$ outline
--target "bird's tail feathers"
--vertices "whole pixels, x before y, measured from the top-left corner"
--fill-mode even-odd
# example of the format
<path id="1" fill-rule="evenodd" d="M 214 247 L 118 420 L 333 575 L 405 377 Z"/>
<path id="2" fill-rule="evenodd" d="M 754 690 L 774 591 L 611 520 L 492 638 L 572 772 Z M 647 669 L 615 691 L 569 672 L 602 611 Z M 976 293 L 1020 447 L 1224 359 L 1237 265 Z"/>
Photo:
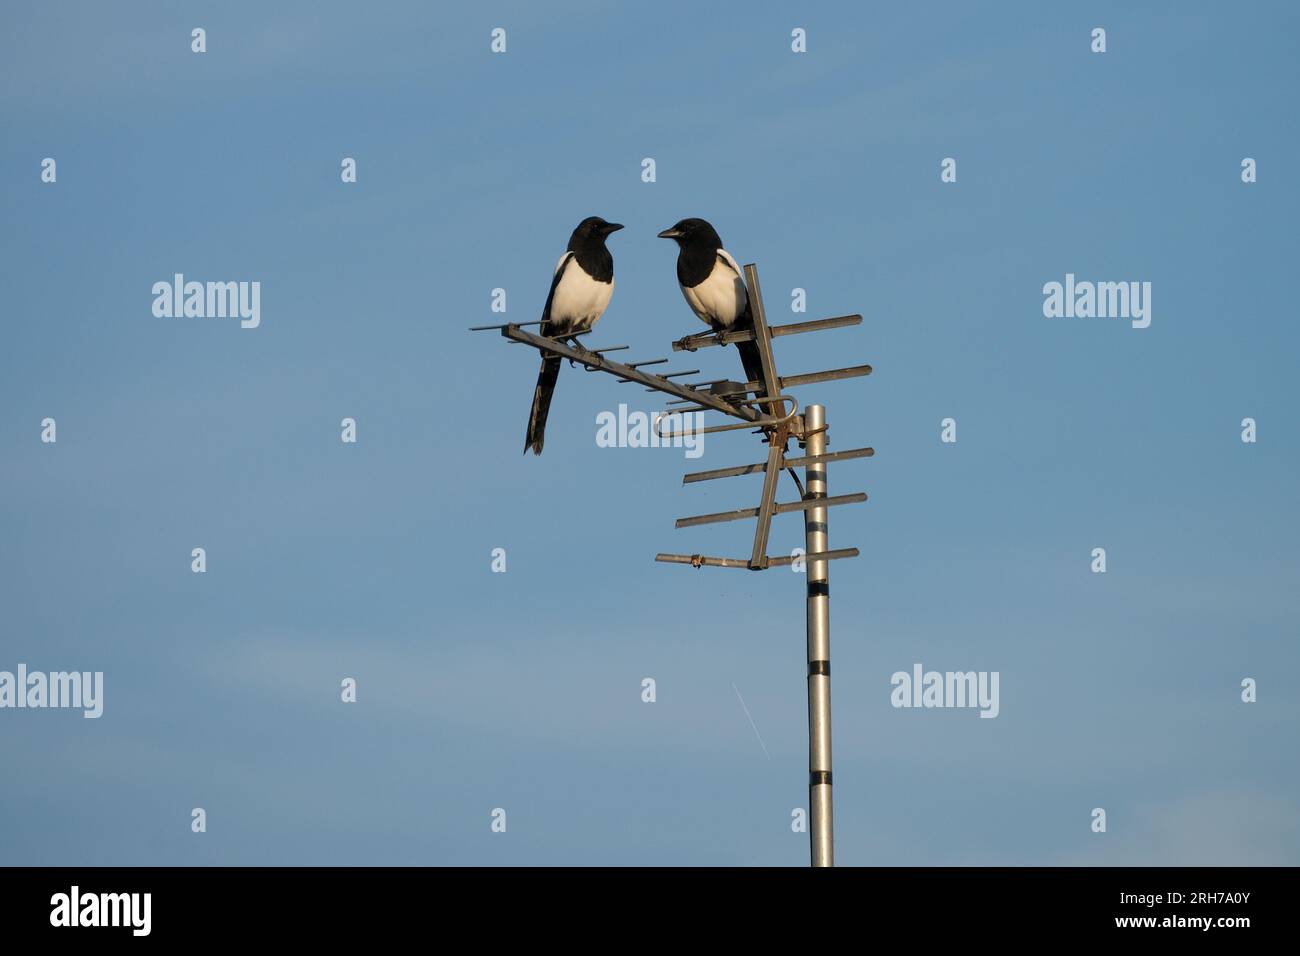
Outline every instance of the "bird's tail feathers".
<path id="1" fill-rule="evenodd" d="M 763 389 L 763 375 L 761 358 L 757 343 L 751 340 L 735 343 L 740 355 L 747 380 L 758 383 L 757 392 L 761 393 Z"/>
<path id="2" fill-rule="evenodd" d="M 543 357 L 535 389 L 526 436 L 524 451 L 525 455 L 531 447 L 535 455 L 540 455 L 543 449 L 545 427 L 554 391 L 561 365 L 560 357 L 551 355 Z"/>

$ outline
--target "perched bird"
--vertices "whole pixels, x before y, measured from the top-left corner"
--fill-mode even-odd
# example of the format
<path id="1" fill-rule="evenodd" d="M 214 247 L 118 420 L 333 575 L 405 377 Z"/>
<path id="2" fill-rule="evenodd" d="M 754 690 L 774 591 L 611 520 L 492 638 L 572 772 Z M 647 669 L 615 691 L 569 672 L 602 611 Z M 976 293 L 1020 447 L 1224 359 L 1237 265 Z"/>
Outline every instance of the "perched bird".
<path id="1" fill-rule="evenodd" d="M 566 251 L 557 264 L 542 316 L 541 336 L 566 339 L 591 329 L 609 304 L 613 290 L 613 259 L 605 244 L 607 237 L 624 226 L 593 216 L 583 220 L 572 233 Z M 537 456 L 542 453 L 546 422 L 561 363 L 560 356 L 544 354 L 534 394 L 526 436 L 524 454 L 531 448 Z"/>
<path id="2" fill-rule="evenodd" d="M 713 226 L 704 219 L 686 218 L 659 233 L 658 237 L 675 240 L 679 248 L 676 271 L 682 293 L 693 312 L 716 331 L 739 331 L 753 326 L 745 282 L 737 262 L 722 246 L 722 242 Z M 763 375 L 758 346 L 754 341 L 735 342 L 740 355 L 747 381 L 762 383 Z"/>

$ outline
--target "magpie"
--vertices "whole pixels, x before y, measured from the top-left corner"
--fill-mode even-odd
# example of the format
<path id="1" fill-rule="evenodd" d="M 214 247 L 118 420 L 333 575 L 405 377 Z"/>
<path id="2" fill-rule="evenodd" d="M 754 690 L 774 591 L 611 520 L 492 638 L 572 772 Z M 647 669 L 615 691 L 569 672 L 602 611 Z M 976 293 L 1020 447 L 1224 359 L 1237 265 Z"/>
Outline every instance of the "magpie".
<path id="1" fill-rule="evenodd" d="M 658 237 L 675 240 L 679 248 L 676 269 L 679 285 L 687 303 L 695 314 L 716 331 L 737 331 L 753 327 L 745 283 L 736 260 L 722 246 L 722 241 L 713 226 L 704 219 L 687 218 L 658 233 Z M 740 355 L 747 381 L 762 383 L 763 377 L 758 345 L 752 340 L 735 343 Z"/>
<path id="2" fill-rule="evenodd" d="M 577 344 L 576 335 L 590 330 L 609 304 L 614 286 L 612 257 L 605 244 L 607 237 L 624 226 L 593 216 L 585 219 L 574 229 L 565 252 L 557 264 L 542 315 L 540 334 L 546 337 L 572 340 Z M 524 449 L 525 455 L 531 447 L 536 456 L 542 453 L 546 422 L 561 364 L 560 356 L 544 353 L 531 408 Z"/>

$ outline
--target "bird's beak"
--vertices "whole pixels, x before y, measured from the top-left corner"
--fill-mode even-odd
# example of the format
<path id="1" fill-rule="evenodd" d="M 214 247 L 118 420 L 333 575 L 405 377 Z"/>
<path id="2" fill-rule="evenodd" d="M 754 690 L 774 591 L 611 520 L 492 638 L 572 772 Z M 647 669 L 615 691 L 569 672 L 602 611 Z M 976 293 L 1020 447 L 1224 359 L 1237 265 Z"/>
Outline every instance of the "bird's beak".
<path id="1" fill-rule="evenodd" d="M 673 239 L 679 238 L 682 234 L 680 231 L 672 227 L 671 227 L 658 233 L 658 238 Z"/>
<path id="2" fill-rule="evenodd" d="M 603 230 L 606 236 L 624 228 L 624 224 L 612 223 L 606 223 Z"/>

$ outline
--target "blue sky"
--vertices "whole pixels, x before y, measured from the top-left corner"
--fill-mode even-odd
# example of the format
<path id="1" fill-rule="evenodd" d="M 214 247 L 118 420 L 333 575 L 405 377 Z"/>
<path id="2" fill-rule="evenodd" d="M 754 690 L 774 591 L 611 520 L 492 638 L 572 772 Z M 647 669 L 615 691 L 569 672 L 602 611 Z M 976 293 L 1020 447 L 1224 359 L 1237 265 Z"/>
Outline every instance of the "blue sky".
<path id="1" fill-rule="evenodd" d="M 672 246 L 654 234 L 685 215 L 710 218 L 739 262 L 758 262 L 772 322 L 862 312 L 862 326 L 778 343 L 783 373 L 870 362 L 871 377 L 798 389 L 828 409 L 832 450 L 873 445 L 876 457 L 831 468 L 831 493 L 867 490 L 869 503 L 831 512 L 831 543 L 863 554 L 831 565 L 837 861 L 844 864 L 1299 864 L 1297 412 L 1295 294 L 1297 11 L 1289 4 L 862 5 L 530 4 L 427 4 L 11 4 L 0 37 L 0 247 L 6 299 L 0 366 L 0 669 L 104 671 L 105 713 L 0 710 L 0 862 L 16 864 L 805 864 L 807 836 L 790 832 L 790 810 L 807 805 L 803 577 L 655 565 L 656 551 L 747 555 L 749 523 L 674 531 L 674 517 L 752 505 L 757 478 L 680 486 L 681 473 L 760 460 L 747 433 L 709 436 L 699 461 L 674 450 L 597 448 L 594 416 L 623 402 L 654 411 L 652 395 L 564 367 L 541 459 L 520 455 L 537 357 L 467 326 L 492 322 L 490 290 L 506 288 L 510 320 L 535 319 L 571 228 L 593 213 L 628 225 L 611 239 L 618 289 L 592 342 L 651 359 L 698 325 L 675 287 Z M 1001 713 L 892 708 L 889 677 L 914 665 L 1001 673 Z M 153 317 L 151 286 L 178 271 L 195 280 L 260 280 L 262 324 Z M 1153 283 L 1152 324 L 1043 317 L 1042 286 L 1065 277 Z M 693 355 L 704 379 L 734 374 L 733 349 Z M 773 550 L 800 544 L 801 522 L 777 518 Z M 789 313 L 792 288 L 807 289 L 808 315 Z M 507 29 L 508 53 L 489 53 L 489 31 Z M 340 679 L 358 680 L 358 703 L 339 702 Z M 340 183 L 342 157 L 357 158 L 359 182 Z M 208 833 L 190 833 L 190 808 L 206 808 Z M 358 443 L 339 442 L 340 419 L 357 419 Z M 1259 680 L 1258 703 L 1240 702 L 1242 678 Z M 1241 158 L 1258 160 L 1259 182 L 1241 183 Z M 191 548 L 206 548 L 209 571 L 190 573 Z M 939 442 L 942 418 L 957 419 L 957 444 Z M 1107 574 L 1089 572 L 1092 548 L 1107 549 Z M 57 444 L 40 442 L 42 418 L 58 420 Z M 957 159 L 957 183 L 939 182 L 942 158 Z M 808 53 L 790 52 L 792 28 L 807 29 Z M 40 182 L 42 158 L 57 159 L 58 183 Z M 1091 808 L 1107 809 L 1107 833 L 1090 832 Z M 208 53 L 189 51 L 194 26 L 206 28 Z M 508 549 L 508 573 L 490 573 L 495 547 Z M 1245 416 L 1258 421 L 1258 443 L 1239 441 Z M 1107 29 L 1107 53 L 1088 49 L 1096 26 Z M 489 831 L 495 807 L 507 809 L 507 833 Z M 642 678 L 657 680 L 657 702 L 641 702 Z M 641 182 L 642 158 L 656 159 L 657 182 Z"/>

